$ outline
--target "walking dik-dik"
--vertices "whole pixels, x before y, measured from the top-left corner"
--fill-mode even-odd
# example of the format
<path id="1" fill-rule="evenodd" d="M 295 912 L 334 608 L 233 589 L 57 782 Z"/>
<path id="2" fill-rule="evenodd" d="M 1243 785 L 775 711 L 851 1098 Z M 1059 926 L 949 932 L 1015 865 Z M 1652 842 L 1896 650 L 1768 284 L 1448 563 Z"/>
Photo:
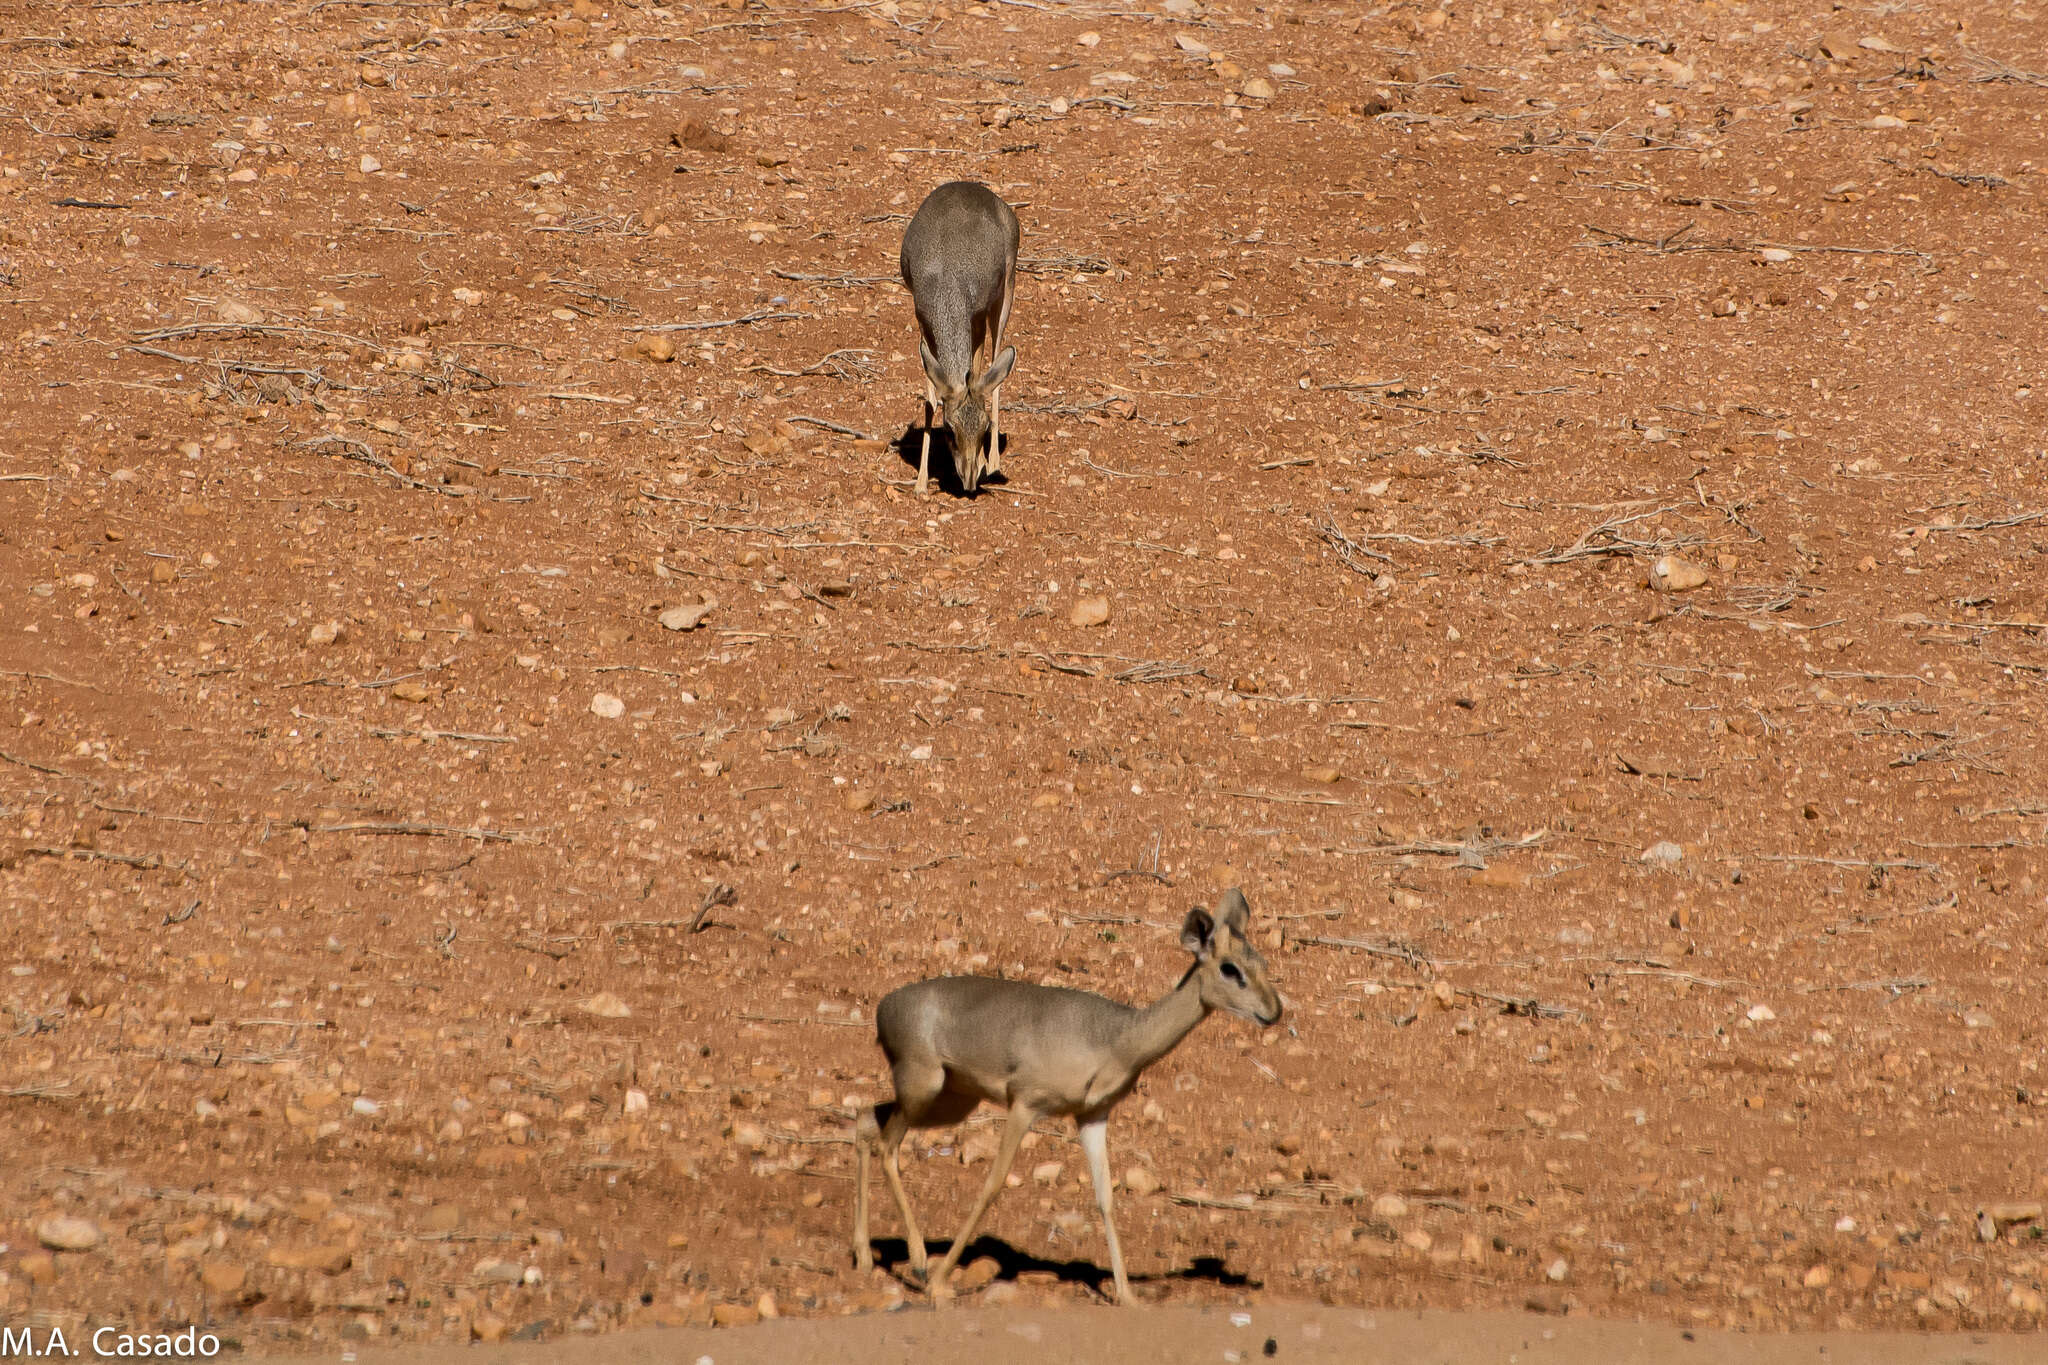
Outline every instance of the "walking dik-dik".
<path id="1" fill-rule="evenodd" d="M 938 186 L 921 204 L 907 229 L 898 264 L 904 281 L 911 292 L 920 335 L 920 356 L 926 379 L 917 493 L 927 492 L 933 410 L 942 408 L 951 439 L 951 456 L 963 492 L 973 494 L 983 478 L 1000 472 L 999 387 L 1016 361 L 1015 350 L 1001 346 L 1014 295 L 1020 225 L 1011 207 L 983 184 L 961 181 Z M 977 378 L 973 366 L 985 343 L 991 361 Z"/>
<path id="2" fill-rule="evenodd" d="M 1166 1055 L 1213 1010 L 1226 1010 L 1264 1026 L 1279 1021 L 1283 1004 L 1267 978 L 1265 961 L 1246 940 L 1249 906 L 1235 887 L 1223 896 L 1217 917 L 1198 907 L 1187 914 L 1180 943 L 1196 960 L 1172 991 L 1142 1010 L 1087 992 L 982 977 L 941 977 L 905 986 L 886 996 L 876 1010 L 877 1037 L 891 1067 L 896 1097 L 858 1115 L 855 1133 L 857 1159 L 853 1238 L 856 1263 L 863 1270 L 874 1265 L 868 1230 L 867 1178 L 870 1152 L 879 1147 L 883 1173 L 902 1217 L 913 1272 L 926 1272 L 926 1248 L 902 1184 L 897 1153 L 908 1130 L 958 1124 L 985 1099 L 1009 1111 L 998 1154 L 976 1201 L 927 1287 L 936 1300 L 950 1296 L 947 1281 L 995 1195 L 1002 1189 L 1027 1130 L 1042 1116 L 1071 1116 L 1077 1125 L 1104 1227 L 1118 1303 L 1133 1303 L 1113 1214 L 1105 1128 L 1111 1109 L 1130 1092 L 1145 1069 Z"/>

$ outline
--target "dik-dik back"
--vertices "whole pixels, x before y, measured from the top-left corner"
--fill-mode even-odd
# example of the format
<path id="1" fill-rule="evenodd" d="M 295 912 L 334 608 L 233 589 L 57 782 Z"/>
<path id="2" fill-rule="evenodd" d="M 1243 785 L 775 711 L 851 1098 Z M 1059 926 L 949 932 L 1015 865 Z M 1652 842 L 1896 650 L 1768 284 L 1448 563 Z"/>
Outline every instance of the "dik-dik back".
<path id="1" fill-rule="evenodd" d="M 964 381 L 974 351 L 980 349 L 1001 315 L 1014 272 L 1021 235 L 1020 223 L 1008 204 L 982 184 L 962 181 L 942 185 L 931 193 L 913 216 L 898 259 L 902 277 L 911 291 L 922 336 L 949 373 Z"/>

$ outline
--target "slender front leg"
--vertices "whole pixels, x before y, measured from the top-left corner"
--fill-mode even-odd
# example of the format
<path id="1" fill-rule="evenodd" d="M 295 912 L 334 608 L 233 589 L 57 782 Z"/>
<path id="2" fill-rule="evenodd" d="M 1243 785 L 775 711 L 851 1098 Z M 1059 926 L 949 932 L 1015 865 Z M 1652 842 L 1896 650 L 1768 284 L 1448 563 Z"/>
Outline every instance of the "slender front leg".
<path id="1" fill-rule="evenodd" d="M 874 1110 L 870 1107 L 857 1117 L 854 1139 L 856 1154 L 853 1248 L 857 1270 L 867 1271 L 873 1268 L 872 1248 L 869 1235 L 868 1198 L 869 1159 L 872 1146 L 880 1133 Z"/>
<path id="2" fill-rule="evenodd" d="M 946 1283 L 949 1275 L 971 1241 L 990 1203 L 1003 1186 L 1015 1160 L 1023 1138 L 1038 1115 L 1029 1107 L 1019 1104 L 1011 1109 L 999 1152 L 992 1165 L 989 1176 L 953 1243 L 928 1284 L 928 1291 L 937 1302 L 950 1298 L 951 1292 Z"/>
<path id="3" fill-rule="evenodd" d="M 926 1271 L 927 1261 L 925 1242 L 902 1184 L 899 1163 L 900 1146 L 909 1128 L 907 1115 L 899 1099 L 883 1126 L 880 1145 L 882 1169 L 903 1221 L 911 1269 L 921 1275 Z"/>
<path id="4" fill-rule="evenodd" d="M 1105 1231 L 1118 1304 L 1128 1306 L 1135 1303 L 1130 1291 L 1116 1227 L 1113 1219 L 1111 1181 L 1107 1153 L 1106 1116 L 1079 1125 L 1079 1136 L 1087 1161 Z"/>
<path id="5" fill-rule="evenodd" d="M 935 388 L 927 378 L 924 400 L 922 440 L 916 494 L 921 497 L 927 494 L 929 453 L 932 426 L 938 407 L 938 397 Z"/>

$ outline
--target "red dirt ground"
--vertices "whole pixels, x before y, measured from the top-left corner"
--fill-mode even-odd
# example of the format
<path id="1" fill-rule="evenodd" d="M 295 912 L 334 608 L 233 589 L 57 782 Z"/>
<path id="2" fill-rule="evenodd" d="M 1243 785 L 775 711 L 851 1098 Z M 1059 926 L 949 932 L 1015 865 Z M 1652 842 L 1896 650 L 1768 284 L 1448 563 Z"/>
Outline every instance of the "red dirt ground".
<path id="1" fill-rule="evenodd" d="M 867 1015 L 893 985 L 946 970 L 1002 973 L 1143 999 L 1172 984 L 1184 909 L 1240 882 L 1291 1012 L 1276 1030 L 1213 1020 L 1152 1072 L 1112 1126 L 1122 1229 L 1147 1300 L 1556 1309 L 1688 1325 L 2038 1329 L 2044 1310 L 2042 1074 L 2048 459 L 2041 440 L 2048 18 L 2029 5 L 1149 5 L 859 3 L 805 8 L 142 2 L 0 9 L 0 1083 L 0 1322 L 214 1325 L 248 1346 L 522 1337 L 883 1307 L 915 1290 L 849 1268 L 849 1113 L 884 1092 Z M 1026 239 L 1004 411 L 1009 486 L 915 499 L 900 454 L 920 384 L 895 254 L 906 215 L 935 183 L 982 177 L 1019 208 Z M 1104 1260 L 1077 1148 L 1046 1133 L 989 1219 L 979 1299 L 1059 1306 L 1095 1296 Z M 982 1126 L 913 1140 L 908 1179 L 933 1234 L 947 1235 L 988 1159 Z M 1683 594 L 1645 586 L 1665 555 L 1708 578 Z"/>

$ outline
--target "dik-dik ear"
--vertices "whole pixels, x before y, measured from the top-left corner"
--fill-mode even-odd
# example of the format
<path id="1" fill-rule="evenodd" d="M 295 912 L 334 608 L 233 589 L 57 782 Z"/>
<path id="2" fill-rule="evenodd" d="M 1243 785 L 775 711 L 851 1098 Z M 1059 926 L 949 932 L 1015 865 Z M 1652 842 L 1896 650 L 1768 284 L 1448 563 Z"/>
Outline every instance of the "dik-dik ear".
<path id="1" fill-rule="evenodd" d="M 942 398 L 954 391 L 954 384 L 946 377 L 928 344 L 921 339 L 919 349 L 921 362 L 928 379 Z"/>
<path id="2" fill-rule="evenodd" d="M 1008 377 L 1016 360 L 1016 353 L 1014 347 L 1004 347 L 989 367 L 974 384 L 976 390 L 984 393 L 997 387 Z"/>
<path id="3" fill-rule="evenodd" d="M 1212 952 L 1212 940 L 1216 926 L 1209 913 L 1200 907 L 1194 907 L 1188 913 L 1181 930 L 1181 945 L 1199 960 L 1207 961 Z"/>
<path id="4" fill-rule="evenodd" d="M 1249 907 L 1241 888 L 1233 887 L 1223 895 L 1219 904 L 1219 912 L 1222 922 L 1240 937 L 1244 936 L 1248 925 Z"/>

